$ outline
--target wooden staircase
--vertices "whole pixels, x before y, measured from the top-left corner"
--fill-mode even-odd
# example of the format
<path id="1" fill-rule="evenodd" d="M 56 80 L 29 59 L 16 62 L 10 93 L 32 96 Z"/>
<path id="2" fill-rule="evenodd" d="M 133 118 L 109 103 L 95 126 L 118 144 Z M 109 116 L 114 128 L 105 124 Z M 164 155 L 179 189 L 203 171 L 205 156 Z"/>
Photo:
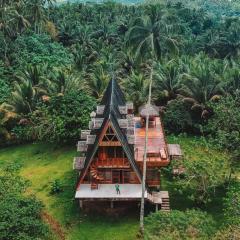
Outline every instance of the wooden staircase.
<path id="1" fill-rule="evenodd" d="M 103 177 L 99 175 L 97 167 L 95 165 L 91 165 L 90 170 L 91 175 L 95 180 L 100 181 L 104 180 L 104 178 Z"/>
<path id="2" fill-rule="evenodd" d="M 98 189 L 98 182 L 102 181 L 103 180 L 105 179 L 103 177 L 99 175 L 97 167 L 95 165 L 91 165 L 90 169 L 90 173 L 93 178 L 91 185 L 91 189 L 94 190 L 94 189 Z"/>
<path id="3" fill-rule="evenodd" d="M 170 207 L 169 196 L 168 191 L 159 191 L 161 192 L 156 192 L 148 193 L 147 196 L 147 200 L 152 203 L 155 204 L 161 205 L 161 211 L 168 212 L 170 211 Z"/>
<path id="4" fill-rule="evenodd" d="M 165 196 L 163 197 L 162 198 L 161 211 L 166 212 L 170 212 L 170 207 L 169 196 Z"/>

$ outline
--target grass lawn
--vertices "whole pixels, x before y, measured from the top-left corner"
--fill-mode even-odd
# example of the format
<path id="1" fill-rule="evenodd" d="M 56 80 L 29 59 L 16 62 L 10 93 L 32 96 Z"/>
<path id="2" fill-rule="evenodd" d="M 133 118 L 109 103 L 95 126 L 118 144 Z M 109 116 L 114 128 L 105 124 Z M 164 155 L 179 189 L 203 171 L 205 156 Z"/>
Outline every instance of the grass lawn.
<path id="1" fill-rule="evenodd" d="M 138 213 L 130 216 L 122 217 L 118 220 L 110 219 L 98 216 L 89 216 L 85 214 L 80 214 L 78 206 L 74 199 L 74 193 L 76 180 L 76 176 L 72 168 L 72 160 L 76 153 L 75 147 L 70 148 L 66 147 L 57 148 L 52 145 L 39 143 L 37 144 L 31 144 L 20 146 L 0 149 L 0 167 L 11 162 L 19 163 L 22 165 L 21 174 L 22 176 L 31 181 L 31 186 L 29 189 L 29 193 L 34 193 L 44 204 L 47 212 L 57 220 L 61 225 L 66 235 L 66 239 L 73 240 L 111 240 L 131 240 L 135 239 L 138 228 Z M 63 183 L 64 189 L 62 193 L 55 195 L 49 194 L 51 187 L 51 182 L 58 179 Z"/>
<path id="2" fill-rule="evenodd" d="M 50 214 L 54 219 L 60 223 L 66 236 L 66 239 L 73 240 L 132 240 L 136 239 L 136 235 L 138 230 L 138 223 L 139 213 L 137 212 L 118 219 L 110 219 L 106 217 L 88 215 L 80 213 L 78 206 L 74 199 L 74 192 L 76 177 L 72 169 L 72 161 L 76 151 L 75 147 L 56 147 L 50 144 L 38 143 L 0 149 L 0 167 L 10 162 L 18 163 L 22 164 L 21 175 L 32 182 L 29 193 L 34 193 L 45 204 L 46 212 Z M 183 136 L 179 137 L 175 137 L 169 136 L 169 143 L 180 143 L 184 153 L 190 155 L 195 161 L 204 154 L 206 154 L 206 149 L 203 144 L 203 141 L 197 138 Z M 168 178 L 164 177 L 162 183 L 162 188 L 166 190 L 170 191 L 171 205 L 173 209 L 184 209 L 193 207 L 193 203 L 184 196 L 178 194 L 175 190 L 174 184 Z M 216 198 L 216 201 L 208 206 L 206 210 L 212 214 L 217 219 L 221 214 L 221 201 Z M 62 193 L 55 195 L 50 195 L 51 183 L 58 178 L 62 182 L 64 190 Z M 217 151 L 216 154 L 224 154 Z"/>

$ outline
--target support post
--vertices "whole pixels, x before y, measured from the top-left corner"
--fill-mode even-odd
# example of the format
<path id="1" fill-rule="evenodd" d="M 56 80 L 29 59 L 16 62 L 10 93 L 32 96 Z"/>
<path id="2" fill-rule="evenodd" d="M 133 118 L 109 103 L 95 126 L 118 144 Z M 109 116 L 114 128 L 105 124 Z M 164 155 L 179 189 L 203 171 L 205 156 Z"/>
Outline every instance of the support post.
<path id="1" fill-rule="evenodd" d="M 158 204 L 156 204 L 155 206 L 155 210 L 157 213 L 158 209 Z"/>
<path id="2" fill-rule="evenodd" d="M 111 200 L 110 205 L 111 209 L 115 208 L 114 207 L 114 202 L 112 201 Z"/>
<path id="3" fill-rule="evenodd" d="M 83 200 L 79 200 L 80 209 L 83 209 Z"/>

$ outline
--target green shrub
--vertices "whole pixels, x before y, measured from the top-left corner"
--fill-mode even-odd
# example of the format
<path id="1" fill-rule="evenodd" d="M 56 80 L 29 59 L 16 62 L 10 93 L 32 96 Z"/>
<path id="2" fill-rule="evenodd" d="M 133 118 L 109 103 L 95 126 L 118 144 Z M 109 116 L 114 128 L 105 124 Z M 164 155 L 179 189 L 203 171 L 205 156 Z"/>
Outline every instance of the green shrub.
<path id="1" fill-rule="evenodd" d="M 24 35 L 17 38 L 15 42 L 11 46 L 13 50 L 11 56 L 13 62 L 16 67 L 21 68 L 29 64 L 35 65 L 39 65 L 46 64 L 50 67 L 55 67 L 71 65 L 73 62 L 73 56 L 60 44 L 56 42 L 53 42 L 49 36 L 42 34 L 43 35 L 33 34 L 31 35 Z"/>
<path id="2" fill-rule="evenodd" d="M 79 139 L 81 129 L 84 129 L 88 127 L 88 123 L 90 119 L 90 114 L 94 109 L 95 104 L 95 100 L 88 95 L 82 91 L 74 91 L 68 92 L 65 94 L 51 97 L 49 102 L 40 105 L 29 117 L 30 119 L 29 124 L 21 126 L 16 127 L 13 131 L 16 135 L 19 140 L 41 140 L 53 142 L 74 142 Z"/>
<path id="3" fill-rule="evenodd" d="M 233 96 L 231 95 L 221 99 L 219 102 L 212 104 L 212 106 L 214 113 L 213 117 L 209 120 L 207 126 L 205 127 L 205 131 L 210 134 L 211 138 L 215 145 L 219 146 L 221 148 L 226 149 L 230 151 L 240 157 L 239 143 L 240 135 L 240 110 L 239 112 L 240 104 L 240 92 L 238 91 Z"/>
<path id="4" fill-rule="evenodd" d="M 55 180 L 51 183 L 51 187 L 50 194 L 57 194 L 61 192 L 63 192 L 63 186 L 60 180 L 57 179 Z"/>
<path id="5" fill-rule="evenodd" d="M 160 211 L 156 212 L 145 218 L 145 222 L 146 240 L 168 240 L 191 239 L 210 239 L 210 238 L 214 232 L 215 228 L 215 223 L 211 216 L 204 212 L 199 210 L 187 210 L 186 212 L 182 212 L 177 210 L 173 210 L 169 213 Z"/>
<path id="6" fill-rule="evenodd" d="M 24 194 L 28 185 L 28 184 L 23 178 L 18 175 L 19 165 L 12 164 L 3 169 L 1 169 L 0 174 L 0 227 L 0 240 L 28 240 L 45 239 L 48 233 L 48 229 L 42 221 L 41 217 L 41 213 L 43 209 L 43 204 L 33 196 L 25 196 Z"/>
<path id="7" fill-rule="evenodd" d="M 226 218 L 226 223 L 232 225 L 236 225 L 240 226 L 240 183 L 238 182 L 233 182 L 229 187 L 228 191 L 227 192 L 226 197 L 224 201 L 224 214 Z"/>
<path id="8" fill-rule="evenodd" d="M 184 103 L 180 100 L 171 100 L 167 105 L 166 110 L 164 114 L 163 120 L 165 128 L 170 132 L 173 133 L 189 132 L 192 129 L 193 125 L 191 115 L 188 110 Z"/>

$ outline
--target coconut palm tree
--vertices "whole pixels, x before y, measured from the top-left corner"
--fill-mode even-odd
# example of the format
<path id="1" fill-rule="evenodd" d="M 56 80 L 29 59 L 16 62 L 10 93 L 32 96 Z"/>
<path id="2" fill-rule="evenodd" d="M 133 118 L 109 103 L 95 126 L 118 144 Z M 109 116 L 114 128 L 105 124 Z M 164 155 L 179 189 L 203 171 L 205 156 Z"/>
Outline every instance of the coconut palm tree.
<path id="1" fill-rule="evenodd" d="M 156 70 L 154 76 L 155 86 L 157 95 L 161 95 L 168 100 L 175 99 L 179 94 L 179 90 L 181 87 L 181 78 L 183 71 L 182 66 L 180 61 L 174 59 L 162 64 L 161 63 L 156 66 Z"/>
<path id="2" fill-rule="evenodd" d="M 136 110 L 147 101 L 148 95 L 149 82 L 146 80 L 143 74 L 137 74 L 136 72 L 132 71 L 131 75 L 126 79 L 122 81 L 122 85 L 124 89 L 127 94 L 127 98 L 133 102 Z"/>
<path id="3" fill-rule="evenodd" d="M 162 15 L 160 11 L 156 11 L 156 5 L 151 5 L 149 14 L 142 18 L 137 18 L 135 21 L 133 27 L 129 31 L 127 35 L 127 43 L 130 47 L 131 50 L 135 52 L 136 56 L 142 60 L 145 58 L 150 61 L 149 88 L 148 98 L 147 102 L 149 106 L 151 104 L 152 86 L 153 71 L 154 65 L 153 66 L 154 60 L 160 59 L 162 55 L 163 51 L 165 47 L 172 51 L 177 50 L 177 42 L 170 36 L 169 32 L 167 27 L 161 20 Z M 144 202 L 146 178 L 146 161 L 147 155 L 148 135 L 148 131 L 149 115 L 147 115 L 146 120 L 146 128 L 145 141 L 144 152 L 143 167 L 142 190 L 141 204 L 140 215 L 140 232 L 144 235 Z"/>
<path id="4" fill-rule="evenodd" d="M 141 18 L 137 18 L 134 22 L 133 25 L 128 32 L 126 36 L 126 42 L 127 44 L 135 54 L 138 57 L 150 59 L 160 59 L 164 51 L 171 52 L 178 52 L 177 41 L 173 36 L 173 30 L 174 32 L 173 24 L 169 25 L 164 20 L 164 14 L 160 11 L 156 12 L 155 6 L 151 6 L 149 14 Z"/>
<path id="5" fill-rule="evenodd" d="M 35 109 L 36 103 L 38 98 L 37 97 L 36 91 L 33 87 L 32 82 L 28 80 L 24 80 L 20 83 L 18 82 L 14 82 L 14 89 L 8 102 L 2 105 L 3 108 L 9 111 L 14 112 L 20 115 L 25 114 L 27 114 L 31 112 Z"/>
<path id="6" fill-rule="evenodd" d="M 240 70 L 239 72 L 240 67 L 238 63 L 232 60 L 231 62 L 226 69 L 225 73 L 223 77 L 224 78 L 224 82 L 223 86 L 224 90 L 228 93 L 233 94 L 237 91 L 240 90 Z"/>
<path id="7" fill-rule="evenodd" d="M 26 0 L 26 10 L 31 17 L 30 18 L 34 25 L 34 29 L 35 33 L 41 33 L 42 29 L 42 25 L 46 20 L 46 12 L 44 6 L 44 1 L 42 0 Z"/>
<path id="8" fill-rule="evenodd" d="M 189 59 L 189 68 L 188 72 L 182 75 L 182 86 L 179 92 L 184 96 L 183 100 L 191 105 L 192 110 L 200 113 L 203 118 L 208 115 L 208 110 L 207 103 L 210 101 L 214 101 L 220 98 L 224 91 L 222 87 L 221 76 L 224 74 L 225 68 L 218 60 L 214 61 L 210 59 L 201 53 L 197 57 L 193 59 Z"/>
<path id="9" fill-rule="evenodd" d="M 51 81 L 51 85 L 48 88 L 52 95 L 53 94 L 60 94 L 64 95 L 66 92 L 78 89 L 83 89 L 83 82 L 77 75 L 73 73 L 71 69 L 69 71 L 57 70 L 56 72 L 52 73 Z"/>
<path id="10" fill-rule="evenodd" d="M 104 70 L 101 64 L 98 64 L 94 66 L 91 71 L 87 76 L 85 86 L 88 92 L 97 99 L 101 99 L 106 88 L 110 79 L 110 75 L 104 71 Z"/>
<path id="11" fill-rule="evenodd" d="M 17 72 L 15 77 L 20 84 L 23 83 L 29 82 L 34 89 L 38 97 L 43 96 L 41 95 L 47 94 L 48 90 L 47 92 L 48 87 L 52 85 L 51 81 L 44 76 L 43 73 L 47 71 L 47 66 L 39 66 L 33 65 L 35 66 L 29 65 L 23 71 Z"/>

